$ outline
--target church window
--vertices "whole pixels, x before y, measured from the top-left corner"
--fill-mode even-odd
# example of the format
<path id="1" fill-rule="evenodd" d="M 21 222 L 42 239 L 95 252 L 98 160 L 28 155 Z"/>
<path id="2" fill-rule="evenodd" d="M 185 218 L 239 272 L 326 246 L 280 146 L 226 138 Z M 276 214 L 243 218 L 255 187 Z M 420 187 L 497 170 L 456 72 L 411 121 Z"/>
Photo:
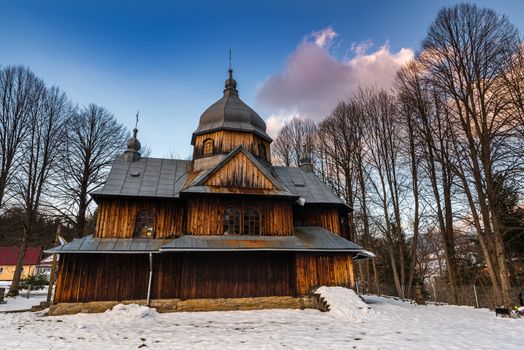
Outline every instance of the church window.
<path id="1" fill-rule="evenodd" d="M 142 209 L 137 213 L 136 217 L 134 233 L 134 237 L 143 238 L 153 238 L 154 234 L 155 218 L 154 211 L 150 209 Z"/>
<path id="2" fill-rule="evenodd" d="M 254 207 L 248 207 L 244 212 L 244 234 L 251 235 L 259 235 L 260 233 L 260 214 L 258 210 Z"/>
<path id="3" fill-rule="evenodd" d="M 240 226 L 241 214 L 239 208 L 232 206 L 230 206 L 225 209 L 223 219 L 223 234 L 240 234 Z"/>
<path id="4" fill-rule="evenodd" d="M 211 155 L 213 152 L 214 144 L 214 140 L 212 139 L 206 139 L 203 143 L 203 155 L 208 156 L 206 155 Z"/>
<path id="5" fill-rule="evenodd" d="M 258 146 L 259 156 L 260 157 L 264 159 L 266 159 L 266 148 L 264 144 L 262 143 L 261 142 Z"/>

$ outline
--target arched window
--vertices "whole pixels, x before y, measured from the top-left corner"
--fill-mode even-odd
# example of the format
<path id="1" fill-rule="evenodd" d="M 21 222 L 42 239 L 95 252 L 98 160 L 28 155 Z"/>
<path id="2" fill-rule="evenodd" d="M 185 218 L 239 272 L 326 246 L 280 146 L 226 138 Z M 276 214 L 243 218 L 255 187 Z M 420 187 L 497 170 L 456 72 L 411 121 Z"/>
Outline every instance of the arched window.
<path id="1" fill-rule="evenodd" d="M 214 140 L 212 139 L 205 139 L 203 143 L 203 154 L 204 156 L 213 154 L 214 142 Z"/>
<path id="2" fill-rule="evenodd" d="M 260 233 L 260 214 L 258 210 L 254 207 L 248 207 L 244 212 L 244 231 L 243 233 L 247 235 L 259 235 Z"/>
<path id="3" fill-rule="evenodd" d="M 223 234 L 240 234 L 240 226 L 241 214 L 239 208 L 232 206 L 230 206 L 225 209 L 223 219 Z"/>
<path id="4" fill-rule="evenodd" d="M 267 159 L 266 156 L 266 148 L 264 144 L 263 143 L 259 143 L 258 148 L 259 157 L 264 158 L 262 159 Z"/>
<path id="5" fill-rule="evenodd" d="M 154 236 L 155 217 L 153 209 L 140 209 L 136 216 L 134 232 L 134 237 L 145 238 L 153 238 Z"/>

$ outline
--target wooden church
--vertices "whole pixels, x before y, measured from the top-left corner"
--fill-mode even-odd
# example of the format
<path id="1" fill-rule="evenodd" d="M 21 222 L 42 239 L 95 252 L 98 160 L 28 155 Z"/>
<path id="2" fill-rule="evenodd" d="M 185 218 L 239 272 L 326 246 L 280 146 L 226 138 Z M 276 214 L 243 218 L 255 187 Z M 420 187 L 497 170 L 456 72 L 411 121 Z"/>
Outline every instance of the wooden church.
<path id="1" fill-rule="evenodd" d="M 95 233 L 51 249 L 46 252 L 60 255 L 54 303 L 74 303 L 100 301 L 159 300 L 174 299 L 178 300 L 282 296 L 303 297 L 322 285 L 354 287 L 353 264 L 355 260 L 370 258 L 370 253 L 348 240 L 347 217 L 351 209 L 314 174 L 312 165 L 306 162 L 299 167 L 274 166 L 271 162 L 271 139 L 262 118 L 239 98 L 235 82 L 230 68 L 222 98 L 208 108 L 202 115 L 190 142 L 194 147 L 192 160 L 165 159 L 141 157 L 136 127 L 123 155 L 115 160 L 104 187 L 91 195 L 99 206 Z"/>

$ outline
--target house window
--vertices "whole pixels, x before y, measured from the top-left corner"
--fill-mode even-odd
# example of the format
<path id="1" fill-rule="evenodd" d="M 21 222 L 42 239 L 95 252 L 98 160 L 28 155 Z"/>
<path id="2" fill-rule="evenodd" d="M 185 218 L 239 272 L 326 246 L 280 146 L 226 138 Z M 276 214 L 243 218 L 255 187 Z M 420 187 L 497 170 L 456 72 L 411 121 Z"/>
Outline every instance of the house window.
<path id="1" fill-rule="evenodd" d="M 223 234 L 240 234 L 240 226 L 241 214 L 239 208 L 232 206 L 230 206 L 225 209 L 224 213 L 223 222 Z"/>
<path id="2" fill-rule="evenodd" d="M 264 158 L 262 159 L 266 159 L 266 148 L 264 144 L 262 143 L 261 142 L 258 146 L 259 157 Z"/>
<path id="3" fill-rule="evenodd" d="M 204 156 L 213 154 L 214 142 L 214 140 L 212 139 L 206 139 L 203 143 L 203 154 L 206 155 Z"/>
<path id="4" fill-rule="evenodd" d="M 259 235 L 260 233 L 260 214 L 258 210 L 254 207 L 248 207 L 244 212 L 244 232 L 242 233 L 249 235 Z"/>
<path id="5" fill-rule="evenodd" d="M 0 267 L 0 274 L 3 273 L 3 267 Z"/>
<path id="6" fill-rule="evenodd" d="M 154 234 L 155 216 L 153 210 L 149 209 L 142 209 L 137 213 L 136 218 L 135 224 L 134 237 L 145 238 L 153 238 Z"/>

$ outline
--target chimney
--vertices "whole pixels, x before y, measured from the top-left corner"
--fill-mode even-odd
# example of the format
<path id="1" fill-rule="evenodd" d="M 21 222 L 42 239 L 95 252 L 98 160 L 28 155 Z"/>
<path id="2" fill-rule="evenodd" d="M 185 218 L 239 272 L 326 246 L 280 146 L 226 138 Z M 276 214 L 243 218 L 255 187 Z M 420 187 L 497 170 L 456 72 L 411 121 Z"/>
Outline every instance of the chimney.
<path id="1" fill-rule="evenodd" d="M 300 160 L 299 161 L 299 167 L 305 172 L 313 172 L 313 166 L 310 147 L 307 146 L 307 144 L 304 144 L 302 150 L 302 156 Z"/>

